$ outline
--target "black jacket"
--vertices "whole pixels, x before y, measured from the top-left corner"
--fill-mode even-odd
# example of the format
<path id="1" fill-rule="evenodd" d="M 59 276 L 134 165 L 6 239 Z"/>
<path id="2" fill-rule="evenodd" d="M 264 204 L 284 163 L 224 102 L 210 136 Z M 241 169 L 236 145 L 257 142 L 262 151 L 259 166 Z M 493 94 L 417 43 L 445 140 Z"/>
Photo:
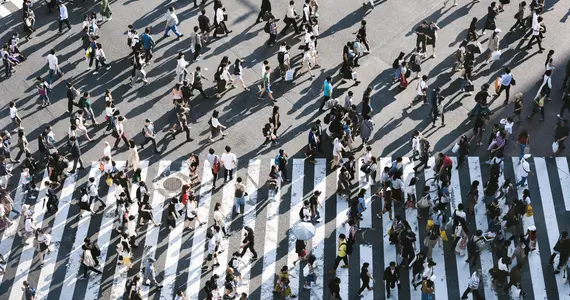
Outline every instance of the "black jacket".
<path id="1" fill-rule="evenodd" d="M 71 146 L 71 157 L 75 159 L 80 157 L 81 155 L 81 151 L 79 145 L 76 140 L 76 142 Z"/>
<path id="2" fill-rule="evenodd" d="M 383 280 L 384 280 L 388 283 L 394 283 L 399 282 L 400 278 L 399 270 L 397 267 L 394 269 L 394 273 L 392 274 L 390 267 L 387 267 L 384 272 L 384 275 Z"/>
<path id="3" fill-rule="evenodd" d="M 271 12 L 271 4 L 270 0 L 262 0 L 261 9 L 263 11 L 267 11 Z"/>

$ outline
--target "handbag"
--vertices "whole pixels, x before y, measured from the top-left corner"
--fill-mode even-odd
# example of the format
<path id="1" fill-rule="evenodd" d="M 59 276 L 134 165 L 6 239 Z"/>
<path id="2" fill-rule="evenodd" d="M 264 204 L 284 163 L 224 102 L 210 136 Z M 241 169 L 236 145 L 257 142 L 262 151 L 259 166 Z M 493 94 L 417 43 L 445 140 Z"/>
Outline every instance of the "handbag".
<path id="1" fill-rule="evenodd" d="M 491 55 L 491 61 L 495 61 L 499 60 L 499 59 L 501 55 L 502 54 L 500 50 L 495 50 L 497 51 L 493 51 Z"/>
<path id="2" fill-rule="evenodd" d="M 501 78 L 497 77 L 494 83 L 495 91 L 498 95 L 501 86 L 500 79 Z"/>
<path id="3" fill-rule="evenodd" d="M 558 151 L 559 147 L 559 145 L 557 141 L 556 141 L 552 143 L 552 150 L 555 154 Z"/>
<path id="4" fill-rule="evenodd" d="M 216 157 L 214 160 L 214 162 L 212 168 L 214 173 L 218 173 L 220 170 L 221 169 L 221 165 L 219 159 Z"/>
<path id="5" fill-rule="evenodd" d="M 351 75 L 351 76 L 353 80 L 357 80 L 357 73 L 355 72 L 354 71 Z"/>
<path id="6" fill-rule="evenodd" d="M 422 197 L 419 201 L 418 199 L 417 206 L 421 208 L 426 208 L 430 206 L 429 201 L 427 198 L 427 196 Z"/>
<path id="7" fill-rule="evenodd" d="M 455 144 L 452 149 L 452 153 L 457 153 L 460 147 L 458 143 L 455 143 Z"/>
<path id="8" fill-rule="evenodd" d="M 113 184 L 113 180 L 111 176 L 108 176 L 105 181 L 108 186 L 111 187 Z"/>
<path id="9" fill-rule="evenodd" d="M 529 203 L 526 207 L 526 217 L 530 217 L 533 216 L 534 212 L 533 214 L 533 209 L 531 205 Z"/>
<path id="10" fill-rule="evenodd" d="M 360 168 L 360 172 L 361 171 L 367 174 L 369 173 L 371 168 L 371 164 L 369 163 L 365 163 L 367 164 L 363 164 Z"/>
<path id="11" fill-rule="evenodd" d="M 236 189 L 235 192 L 234 196 L 237 198 L 242 198 L 244 193 L 243 194 L 243 190 L 239 189 Z"/>
<path id="12" fill-rule="evenodd" d="M 441 229 L 440 232 L 440 237 L 441 237 L 443 241 L 447 242 L 448 240 L 448 238 L 445 230 L 443 229 Z"/>
<path id="13" fill-rule="evenodd" d="M 294 76 L 294 71 L 291 69 L 290 69 L 286 71 L 285 76 L 285 81 L 292 81 Z"/>
<path id="14" fill-rule="evenodd" d="M 228 15 L 227 14 L 223 14 L 223 17 L 224 21 L 228 21 Z"/>
<path id="15" fill-rule="evenodd" d="M 427 221 L 426 230 L 426 231 L 430 231 L 431 229 L 434 225 L 434 221 L 430 219 L 430 220 Z"/>

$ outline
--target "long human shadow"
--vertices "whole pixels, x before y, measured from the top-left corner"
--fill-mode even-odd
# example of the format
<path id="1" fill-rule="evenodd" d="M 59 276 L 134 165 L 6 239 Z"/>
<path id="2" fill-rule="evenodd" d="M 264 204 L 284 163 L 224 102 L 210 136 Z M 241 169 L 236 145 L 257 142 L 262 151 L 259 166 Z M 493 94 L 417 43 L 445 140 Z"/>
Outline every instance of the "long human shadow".
<path id="1" fill-rule="evenodd" d="M 336 23 L 328 28 L 324 31 L 319 34 L 319 39 L 323 39 L 332 35 L 340 31 L 347 29 L 360 22 L 364 17 L 368 7 L 362 6 L 356 10 L 349 14 L 344 17 Z"/>

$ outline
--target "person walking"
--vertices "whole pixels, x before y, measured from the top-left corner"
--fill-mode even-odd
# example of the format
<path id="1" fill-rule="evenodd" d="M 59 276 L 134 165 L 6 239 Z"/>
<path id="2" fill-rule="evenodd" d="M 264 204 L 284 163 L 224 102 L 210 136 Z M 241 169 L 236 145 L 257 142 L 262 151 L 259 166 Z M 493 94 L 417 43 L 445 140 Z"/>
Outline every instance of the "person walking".
<path id="1" fill-rule="evenodd" d="M 74 174 L 77 167 L 78 162 L 79 164 L 79 170 L 84 169 L 84 165 L 83 161 L 81 157 L 81 150 L 78 142 L 76 136 L 71 136 L 73 137 L 70 137 L 69 141 L 71 145 L 71 157 L 73 160 L 73 166 L 71 170 L 69 172 Z"/>
<path id="2" fill-rule="evenodd" d="M 152 50 L 155 45 L 155 41 L 154 40 L 150 34 L 150 27 L 146 27 L 143 34 L 140 35 L 140 40 L 142 45 L 143 51 L 143 56 L 145 64 L 149 63 L 153 56 L 152 54 Z M 136 57 L 136 52 L 138 51 L 135 51 L 135 59 Z"/>
<path id="3" fill-rule="evenodd" d="M 142 280 L 142 285 L 147 286 L 153 285 L 160 289 L 164 286 L 156 280 L 156 278 L 157 274 L 155 265 L 156 261 L 153 257 L 149 257 L 146 264 L 143 272 L 144 276 Z"/>
<path id="4" fill-rule="evenodd" d="M 174 7 L 170 6 L 172 7 L 169 7 L 168 11 L 165 16 L 166 22 L 163 38 L 169 37 L 168 33 L 172 30 L 174 32 L 178 39 L 184 36 L 177 30 L 177 26 L 179 23 Z"/>
<path id="5" fill-rule="evenodd" d="M 295 31 L 295 35 L 301 33 L 301 31 L 298 27 L 297 22 L 297 18 L 299 18 L 299 16 L 295 10 L 295 2 L 291 0 L 288 7 L 284 20 L 283 20 L 286 25 L 285 26 L 281 31 L 281 35 L 286 35 L 287 33 L 288 28 L 292 25 Z"/>
<path id="6" fill-rule="evenodd" d="M 257 253 L 254 248 L 254 234 L 253 229 L 247 226 L 244 227 L 245 231 L 245 235 L 244 238 L 240 247 L 242 250 L 240 254 L 240 257 L 244 258 L 243 257 L 248 249 L 250 250 L 253 255 L 251 259 L 251 262 L 256 261 L 258 257 Z"/>
<path id="7" fill-rule="evenodd" d="M 68 12 L 67 8 L 63 2 L 58 2 L 59 10 L 59 31 L 60 35 L 62 32 L 62 25 L 65 23 L 69 30 L 71 30 L 71 26 L 68 20 L 69 16 L 68 17 Z"/>
<path id="8" fill-rule="evenodd" d="M 344 265 L 340 267 L 347 269 L 348 267 L 349 269 L 349 263 L 347 249 L 347 240 L 345 234 L 341 233 L 338 237 L 338 243 L 337 256 L 336 256 L 333 269 L 328 272 L 330 274 L 336 274 L 336 270 L 341 260 L 343 261 Z"/>
<path id="9" fill-rule="evenodd" d="M 527 183 L 526 183 L 528 175 L 530 174 L 534 176 L 535 174 L 531 171 L 530 170 L 530 165 L 527 160 L 531 157 L 531 154 L 524 154 L 523 158 L 519 161 L 519 167 L 520 165 L 519 172 L 521 179 L 516 183 L 516 187 L 520 186 L 523 187 L 527 186 Z"/>
<path id="10" fill-rule="evenodd" d="M 110 65 L 106 63 L 107 59 L 102 46 L 100 43 L 96 43 L 95 56 L 95 70 L 92 75 L 96 75 L 100 72 L 98 72 L 99 68 L 99 64 L 104 67 L 106 67 L 107 70 L 111 69 L 111 65 Z"/>
<path id="11" fill-rule="evenodd" d="M 260 13 L 258 15 L 255 24 L 261 23 L 263 19 L 263 21 L 267 21 L 266 18 L 270 18 L 271 14 L 271 4 L 270 0 L 262 0 Z"/>
<path id="12" fill-rule="evenodd" d="M 479 290 L 480 279 L 481 281 L 482 274 L 481 270 L 476 270 L 478 271 L 473 272 L 469 280 L 469 283 L 461 298 L 462 299 L 468 299 L 468 294 L 470 293 L 472 294 L 474 299 L 476 300 L 483 299 L 480 294 L 478 288 Z"/>
<path id="13" fill-rule="evenodd" d="M 544 48 L 543 48 L 541 43 L 544 36 L 545 31 L 546 33 L 546 28 L 543 22 L 543 18 L 542 16 L 538 16 L 536 10 L 534 13 L 533 11 L 532 22 L 532 28 L 531 32 L 530 32 L 532 36 L 527 45 L 526 49 L 528 50 L 532 49 L 533 45 L 533 43 L 536 39 L 537 45 L 538 43 L 539 48 L 538 52 L 541 53 L 546 49 Z M 523 38 L 526 39 L 527 35 Z"/>
<path id="14" fill-rule="evenodd" d="M 99 270 L 94 267 L 95 266 L 95 262 L 92 255 L 91 251 L 86 245 L 82 245 L 82 249 L 83 251 L 81 257 L 81 264 L 83 268 L 83 276 L 78 279 L 88 279 L 88 271 L 92 271 L 100 275 L 103 273 Z"/>
<path id="15" fill-rule="evenodd" d="M 500 51 L 499 42 L 499 33 L 502 31 L 498 28 L 495 28 L 493 32 L 493 33 L 489 39 L 488 47 L 489 51 L 489 54 L 487 58 L 483 63 L 483 64 L 487 64 L 493 59 L 493 55 L 496 51 Z"/>
<path id="16" fill-rule="evenodd" d="M 115 137 L 115 142 L 113 148 L 114 150 L 118 149 L 118 146 L 122 138 L 125 144 L 125 147 L 128 147 L 128 140 L 125 133 L 123 123 L 125 119 L 123 116 L 119 116 L 117 119 L 113 133 L 113 137 Z"/>
<path id="17" fill-rule="evenodd" d="M 276 102 L 278 101 L 273 97 L 271 89 L 271 85 L 270 80 L 271 70 L 270 66 L 266 66 L 265 68 L 265 72 L 263 75 L 263 84 L 261 87 L 258 99 L 262 100 L 264 99 L 263 97 L 266 92 L 268 96 L 271 101 Z"/>
<path id="18" fill-rule="evenodd" d="M 202 43 L 202 39 L 199 32 L 200 28 L 199 26 L 194 26 L 193 31 L 191 34 L 190 39 L 190 51 L 194 54 L 193 57 L 193 61 L 198 61 L 201 56 Z"/>
<path id="19" fill-rule="evenodd" d="M 507 67 L 508 68 L 505 68 L 504 74 L 499 77 L 500 88 L 498 90 L 495 94 L 495 97 L 499 97 L 503 90 L 506 92 L 506 96 L 503 105 L 507 105 L 508 103 L 510 92 L 511 84 L 512 86 L 516 85 L 516 82 L 511 72 L 511 69 Z"/>
<path id="20" fill-rule="evenodd" d="M 233 31 L 229 30 L 228 29 L 225 22 L 227 19 L 227 15 L 225 7 L 220 6 L 216 10 L 215 8 L 214 23 L 214 28 L 215 26 L 214 32 L 212 37 L 215 38 L 217 37 L 217 34 L 225 34 L 225 37 L 226 36 Z"/>
<path id="21" fill-rule="evenodd" d="M 24 294 L 25 300 L 37 300 L 37 293 L 35 287 L 34 289 L 26 279 L 23 283 L 23 285 L 22 289 L 24 292 Z"/>
<path id="22" fill-rule="evenodd" d="M 210 132 L 209 141 L 212 142 L 221 134 L 222 138 L 226 136 L 226 133 L 222 130 L 227 128 L 226 126 L 222 125 L 219 121 L 219 111 L 215 110 L 214 110 L 212 114 L 212 116 L 209 121 L 210 128 Z"/>
<path id="23" fill-rule="evenodd" d="M 289 183 L 290 179 L 288 177 L 287 166 L 288 160 L 288 156 L 284 149 L 280 149 L 278 155 L 275 157 L 274 162 L 278 169 L 281 173 L 282 178 Z"/>
<path id="24" fill-rule="evenodd" d="M 331 99 L 333 90 L 332 82 L 332 78 L 331 76 L 327 76 L 320 91 L 321 92 L 323 93 L 323 101 L 322 101 L 319 109 L 322 111 L 327 101 Z"/>
<path id="25" fill-rule="evenodd" d="M 570 128 L 568 126 L 568 120 L 566 119 L 565 119 L 558 121 L 554 129 L 554 141 L 556 144 L 556 148 L 555 150 L 553 145 L 553 152 L 550 158 L 553 158 L 561 152 L 566 148 L 564 144 L 565 140 L 567 140 L 569 136 L 570 132 Z"/>
<path id="26" fill-rule="evenodd" d="M 178 83 L 183 83 L 181 82 L 186 81 L 188 72 L 186 68 L 189 64 L 190 63 L 186 61 L 184 57 L 184 53 L 180 51 L 178 54 L 177 59 L 177 65 L 175 69 L 176 74 L 178 77 Z M 193 49 L 193 47 L 190 48 Z"/>
<path id="27" fill-rule="evenodd" d="M 195 71 L 192 75 L 192 81 L 191 79 L 192 84 L 191 93 L 195 90 L 198 90 L 203 97 L 207 99 L 211 98 L 207 95 L 206 95 L 203 89 L 203 85 L 202 80 L 206 80 L 207 78 L 202 74 L 200 66 L 197 66 Z"/>
<path id="28" fill-rule="evenodd" d="M 360 275 L 360 279 L 362 282 L 362 284 L 357 293 L 358 298 L 359 297 L 364 297 L 361 295 L 364 290 L 364 289 L 368 289 L 369 291 L 373 290 L 373 287 L 370 287 L 370 281 L 372 281 L 375 285 L 375 280 L 371 274 L 369 270 L 369 263 L 366 262 L 362 264 Z"/>
<path id="29" fill-rule="evenodd" d="M 231 147 L 229 146 L 225 146 L 225 150 L 226 152 L 221 155 L 221 163 L 224 167 L 224 185 L 229 179 L 229 181 L 233 180 L 233 173 L 235 169 L 237 166 L 237 156 L 233 153 L 231 151 Z"/>
<path id="30" fill-rule="evenodd" d="M 489 29 L 490 30 L 495 30 L 496 28 L 496 18 L 499 13 L 498 8 L 496 4 L 496 2 L 491 2 L 488 8 L 488 12 L 486 18 L 486 22 L 485 20 L 484 26 L 481 30 L 481 35 L 485 35 L 485 30 Z"/>
<path id="31" fill-rule="evenodd" d="M 399 270 L 396 266 L 396 262 L 392 261 L 388 264 L 390 265 L 385 269 L 383 279 L 385 282 L 386 294 L 386 298 L 390 298 L 391 292 L 391 290 L 395 288 L 397 284 L 398 290 L 401 286 L 400 281 L 400 275 Z"/>
<path id="32" fill-rule="evenodd" d="M 49 68 L 48 78 L 48 82 L 50 86 L 53 82 L 53 75 L 55 74 L 59 75 L 60 78 L 64 76 L 64 73 L 60 70 L 58 62 L 58 58 L 55 55 L 56 51 L 53 48 L 48 55 L 47 60 Z"/>
<path id="33" fill-rule="evenodd" d="M 517 265 L 512 268 L 509 274 L 509 281 L 501 295 L 509 295 L 509 292 L 512 286 L 515 286 L 519 291 L 519 297 L 522 298 L 524 297 L 528 294 L 522 290 L 521 282 L 522 280 L 522 271 L 523 265 L 522 263 L 518 263 Z M 479 299 L 479 297 L 476 298 Z"/>
<path id="34" fill-rule="evenodd" d="M 101 0 L 101 8 L 100 12 L 104 19 L 104 21 L 108 21 L 112 20 L 112 14 L 109 3 L 109 0 Z"/>
<path id="35" fill-rule="evenodd" d="M 145 125 L 143 127 L 143 132 L 144 140 L 140 145 L 141 151 L 149 141 L 150 142 L 151 142 L 154 148 L 154 152 L 156 153 L 160 153 L 160 152 L 157 147 L 157 143 L 155 137 L 155 131 L 153 122 L 151 122 L 151 120 L 147 118 L 145 121 Z"/>
<path id="36" fill-rule="evenodd" d="M 563 117 L 564 111 L 567 110 L 570 112 L 570 87 L 567 87 L 564 93 L 563 92 L 563 97 L 562 99 L 563 103 L 557 116 L 560 119 L 564 118 Z"/>

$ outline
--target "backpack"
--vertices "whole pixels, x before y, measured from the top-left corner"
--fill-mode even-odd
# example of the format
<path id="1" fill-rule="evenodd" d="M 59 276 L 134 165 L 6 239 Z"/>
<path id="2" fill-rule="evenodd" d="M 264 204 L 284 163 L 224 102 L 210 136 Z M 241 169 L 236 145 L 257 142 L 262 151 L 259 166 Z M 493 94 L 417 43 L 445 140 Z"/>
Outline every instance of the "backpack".
<path id="1" fill-rule="evenodd" d="M 37 293 L 36 294 L 36 289 L 32 287 L 28 287 L 27 289 L 31 296 L 34 297 L 35 297 Z"/>
<path id="2" fill-rule="evenodd" d="M 304 207 L 302 207 L 299 212 L 299 217 L 301 221 L 304 220 L 305 216 L 303 212 L 304 211 Z"/>
<path id="3" fill-rule="evenodd" d="M 274 159 L 274 164 L 277 166 L 279 166 L 281 157 L 282 156 L 278 154 Z"/>
<path id="4" fill-rule="evenodd" d="M 284 58 L 285 52 L 283 51 L 279 51 L 277 55 L 278 63 L 281 65 L 285 64 L 284 63 Z"/>
<path id="5" fill-rule="evenodd" d="M 266 33 L 270 33 L 270 23 L 268 20 L 264 26 L 264 30 Z"/>
<path id="6" fill-rule="evenodd" d="M 430 144 L 427 140 L 422 138 L 421 140 L 420 138 L 420 150 L 423 152 L 428 152 L 430 148 Z"/>

